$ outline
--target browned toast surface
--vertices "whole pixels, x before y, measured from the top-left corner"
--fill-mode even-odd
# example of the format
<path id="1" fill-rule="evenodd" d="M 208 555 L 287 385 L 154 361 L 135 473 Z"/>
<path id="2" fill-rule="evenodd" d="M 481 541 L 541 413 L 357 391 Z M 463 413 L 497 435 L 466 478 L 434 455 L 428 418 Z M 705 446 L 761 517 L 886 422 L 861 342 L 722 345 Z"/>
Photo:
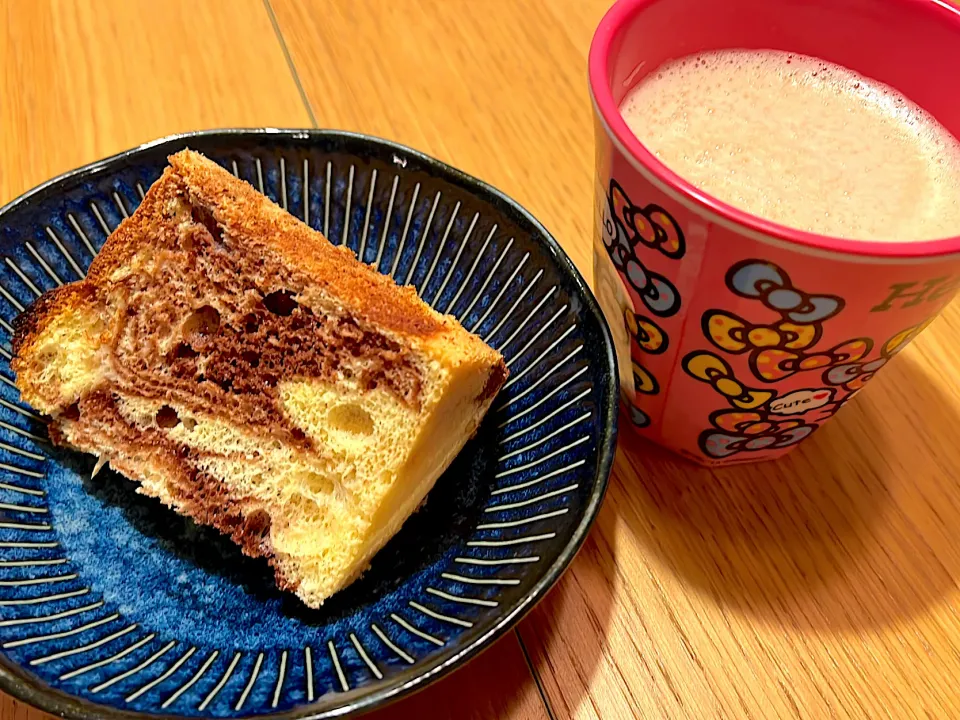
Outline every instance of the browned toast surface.
<path id="1" fill-rule="evenodd" d="M 158 233 L 158 225 L 171 216 L 165 207 L 172 199 L 185 197 L 212 211 L 210 217 L 199 218 L 215 236 L 226 230 L 250 245 L 250 252 L 275 253 L 309 276 L 311 280 L 350 305 L 355 314 L 390 331 L 411 335 L 427 336 L 449 329 L 449 323 L 431 311 L 410 287 L 398 287 L 392 280 L 360 262 L 349 249 L 332 245 L 323 236 L 270 201 L 248 184 L 198 153 L 185 150 L 169 157 L 170 166 L 144 199 L 139 212 L 124 220 L 111 236 L 93 262 L 85 279 L 77 283 L 52 291 L 51 295 L 18 318 L 20 329 L 14 338 L 15 348 L 24 345 L 48 313 L 72 301 L 107 279 L 135 253 L 142 239 Z"/>

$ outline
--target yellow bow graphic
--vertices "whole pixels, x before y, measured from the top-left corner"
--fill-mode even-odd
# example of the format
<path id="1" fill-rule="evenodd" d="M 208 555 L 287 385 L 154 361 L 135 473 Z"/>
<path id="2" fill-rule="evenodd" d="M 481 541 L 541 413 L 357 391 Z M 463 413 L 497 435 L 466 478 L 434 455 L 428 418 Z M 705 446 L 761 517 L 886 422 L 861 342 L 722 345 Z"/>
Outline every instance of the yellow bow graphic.
<path id="1" fill-rule="evenodd" d="M 862 359 L 871 350 L 872 342 L 866 338 L 857 338 L 820 352 L 802 352 L 818 342 L 822 333 L 820 325 L 803 325 L 782 321 L 768 326 L 752 324 L 735 315 L 721 311 L 711 311 L 704 314 L 702 322 L 704 334 L 719 348 L 735 354 L 749 353 L 750 365 L 757 377 L 767 382 L 775 382 L 790 376 L 797 372 L 828 368 Z"/>
<path id="2" fill-rule="evenodd" d="M 705 336 L 719 348 L 734 353 L 740 353 L 750 350 L 761 350 L 767 348 L 781 348 L 795 350 L 805 349 L 816 343 L 821 333 L 819 325 L 801 325 L 784 321 L 769 325 L 752 324 L 736 315 L 720 311 L 710 311 L 704 314 L 702 323 Z"/>
<path id="3" fill-rule="evenodd" d="M 659 393 L 659 385 L 655 377 L 641 365 L 637 362 L 633 360 L 632 367 L 634 382 L 634 388 L 637 393 L 652 395 Z"/>
<path id="4" fill-rule="evenodd" d="M 624 309 L 625 326 L 640 348 L 651 354 L 660 354 L 667 349 L 667 334 L 649 318 L 643 315 L 635 314 L 631 309 Z"/>
<path id="5" fill-rule="evenodd" d="M 698 351 L 685 356 L 682 365 L 685 371 L 694 378 L 712 385 L 717 392 L 726 397 L 732 406 L 744 409 L 755 409 L 767 403 L 776 394 L 769 391 L 763 391 L 747 388 L 734 377 L 732 369 L 725 361 L 709 352 Z"/>

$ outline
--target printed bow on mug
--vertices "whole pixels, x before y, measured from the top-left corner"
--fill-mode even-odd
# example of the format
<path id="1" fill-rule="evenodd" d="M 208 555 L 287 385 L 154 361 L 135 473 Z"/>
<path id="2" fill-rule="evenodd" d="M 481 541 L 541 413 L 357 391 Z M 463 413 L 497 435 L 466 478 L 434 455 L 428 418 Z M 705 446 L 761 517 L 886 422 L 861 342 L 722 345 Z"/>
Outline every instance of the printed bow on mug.
<path id="1" fill-rule="evenodd" d="M 637 393 L 649 395 L 655 395 L 659 393 L 660 389 L 659 385 L 655 377 L 640 364 L 635 361 L 632 364 L 634 384 L 634 388 Z"/>
<path id="2" fill-rule="evenodd" d="M 802 426 L 803 422 L 796 420 L 788 420 L 776 421 L 771 419 L 769 415 L 755 412 L 742 412 L 726 410 L 721 410 L 711 414 L 710 421 L 717 428 L 733 434 L 748 436 L 755 436 L 781 433 Z"/>
<path id="3" fill-rule="evenodd" d="M 921 323 L 908 328 L 898 333 L 888 340 L 881 349 L 881 356 L 887 358 L 891 358 L 898 353 L 904 348 L 936 319 L 936 315 Z"/>
<path id="4" fill-rule="evenodd" d="M 642 207 L 632 204 L 621 186 L 611 178 L 609 197 L 610 206 L 615 217 L 621 218 L 624 224 L 631 232 L 632 245 L 640 243 L 672 259 L 677 259 L 685 255 L 685 242 L 683 232 L 677 223 L 667 211 L 658 205 L 652 204 Z"/>
<path id="5" fill-rule="evenodd" d="M 611 181 L 611 190 L 603 209 L 601 232 L 604 246 L 614 265 L 651 313 L 663 317 L 674 315 L 680 307 L 680 297 L 675 287 L 666 277 L 647 268 L 637 255 L 636 248 L 640 238 L 630 218 L 637 217 L 632 206 L 620 187 L 615 181 Z M 672 235 L 661 229 L 667 239 L 665 243 L 669 245 Z M 659 214 L 666 214 L 659 210 Z"/>
<path id="6" fill-rule="evenodd" d="M 742 451 L 757 451 L 783 448 L 796 444 L 811 434 L 817 426 L 811 425 L 803 425 L 774 435 L 762 435 L 753 437 L 732 435 L 720 432 L 706 431 L 699 437 L 699 444 L 703 452 L 707 455 L 714 458 L 723 458 Z"/>
<path id="7" fill-rule="evenodd" d="M 643 208 L 633 207 L 625 211 L 624 215 L 629 225 L 636 233 L 636 237 L 644 244 L 672 259 L 677 259 L 683 256 L 685 252 L 685 244 L 682 231 L 671 216 L 662 208 L 656 205 L 650 204 Z"/>
<path id="8" fill-rule="evenodd" d="M 749 260 L 733 265 L 726 277 L 727 284 L 734 292 L 745 298 L 758 299 L 767 307 L 780 314 L 784 320 L 801 325 L 822 322 L 836 315 L 843 307 L 844 301 L 837 296 L 809 294 L 794 287 L 788 275 L 781 269 L 772 263 L 756 260 Z"/>
<path id="9" fill-rule="evenodd" d="M 825 383 L 842 387 L 851 391 L 858 391 L 891 359 L 904 348 L 936 318 L 930 318 L 922 323 L 909 327 L 893 336 L 881 347 L 881 357 L 868 362 L 852 362 L 833 367 L 823 374 L 822 378 Z M 854 361 L 860 358 L 850 358 Z"/>
<path id="10" fill-rule="evenodd" d="M 601 231 L 603 242 L 606 250 L 617 270 L 623 272 L 627 259 L 634 254 L 623 222 L 618 216 L 612 195 L 604 204 Z"/>
<path id="11" fill-rule="evenodd" d="M 728 352 L 737 354 L 752 350 L 768 348 L 780 348 L 794 350 L 802 350 L 815 344 L 819 339 L 822 332 L 819 325 L 801 325 L 785 321 L 769 325 L 754 324 L 734 314 L 716 310 L 705 312 L 702 319 L 702 327 L 704 334 L 717 347 Z"/>
<path id="12" fill-rule="evenodd" d="M 631 404 L 632 405 L 628 405 L 628 413 L 631 421 L 637 428 L 644 428 L 649 426 L 651 421 L 649 417 L 642 409 Z"/>
<path id="13" fill-rule="evenodd" d="M 625 325 L 632 338 L 641 349 L 650 354 L 660 354 L 666 351 L 668 344 L 668 338 L 665 332 L 652 320 L 629 309 L 624 309 L 624 315 Z"/>
<path id="14" fill-rule="evenodd" d="M 761 350 L 750 356 L 750 362 L 757 376 L 768 382 L 774 382 L 791 376 L 797 372 L 831 367 L 858 360 L 871 352 L 872 340 L 865 338 L 860 338 L 840 344 L 823 352 L 806 354 L 774 349 Z"/>
<path id="15" fill-rule="evenodd" d="M 630 285 L 640 297 L 645 306 L 654 314 L 663 317 L 671 316 L 676 313 L 680 306 L 680 297 L 672 283 L 665 277 L 649 270 L 638 260 L 634 254 L 626 259 L 622 272 Z"/>
<path id="16" fill-rule="evenodd" d="M 845 342 L 825 351 L 805 354 L 802 350 L 816 344 L 822 333 L 820 325 L 805 325 L 784 321 L 770 325 L 753 324 L 733 314 L 720 311 L 710 311 L 704 314 L 702 322 L 704 334 L 720 349 L 737 354 L 748 352 L 751 368 L 757 376 L 767 382 L 774 382 L 789 377 L 797 372 L 825 368 L 858 360 L 870 352 L 873 342 L 865 337 Z"/>
<path id="17" fill-rule="evenodd" d="M 886 364 L 889 359 L 882 357 L 869 362 L 839 365 L 830 369 L 823 374 L 823 381 L 828 384 L 839 386 L 851 391 L 856 391 L 860 389 L 872 378 L 874 374 Z"/>
<path id="18" fill-rule="evenodd" d="M 774 397 L 775 393 L 747 388 L 736 379 L 731 368 L 725 361 L 709 352 L 699 351 L 688 354 L 682 362 L 683 369 L 694 378 L 710 384 L 734 406 L 743 409 L 754 409 L 762 406 Z"/>

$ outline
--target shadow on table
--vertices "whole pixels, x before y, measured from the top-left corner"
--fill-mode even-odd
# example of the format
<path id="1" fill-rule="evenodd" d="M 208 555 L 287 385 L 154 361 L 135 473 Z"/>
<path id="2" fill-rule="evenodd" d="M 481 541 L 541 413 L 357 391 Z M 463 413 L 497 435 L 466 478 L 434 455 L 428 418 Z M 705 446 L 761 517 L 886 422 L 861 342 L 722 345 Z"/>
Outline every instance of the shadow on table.
<path id="1" fill-rule="evenodd" d="M 639 481 L 629 490 L 632 502 L 624 518 L 638 538 L 684 581 L 723 606 L 802 629 L 856 630 L 887 625 L 896 619 L 919 614 L 954 588 L 956 581 L 929 544 L 930 524 L 938 524 L 947 538 L 960 523 L 960 511 L 956 503 L 931 501 L 938 495 L 952 495 L 956 470 L 945 457 L 956 454 L 958 416 L 921 367 L 908 354 L 882 372 L 862 394 L 799 448 L 779 461 L 714 470 L 696 467 L 655 446 L 622 436 L 623 452 Z"/>
<path id="2" fill-rule="evenodd" d="M 549 720 L 535 684 L 531 681 L 530 674 L 515 634 L 511 631 L 464 666 L 413 695 L 362 716 L 366 720 L 485 720 L 490 719 Z"/>

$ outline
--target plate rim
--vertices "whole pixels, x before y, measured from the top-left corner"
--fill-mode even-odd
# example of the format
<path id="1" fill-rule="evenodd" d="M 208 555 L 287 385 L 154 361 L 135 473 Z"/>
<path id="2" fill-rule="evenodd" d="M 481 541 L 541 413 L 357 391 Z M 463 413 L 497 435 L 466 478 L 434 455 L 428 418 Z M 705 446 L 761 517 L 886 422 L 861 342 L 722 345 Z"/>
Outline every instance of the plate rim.
<path id="1" fill-rule="evenodd" d="M 519 203 L 488 183 L 428 154 L 400 143 L 373 135 L 350 131 L 320 128 L 301 129 L 268 127 L 246 128 L 239 127 L 175 133 L 147 142 L 60 174 L 30 189 L 0 207 L 0 223 L 10 213 L 63 183 L 96 174 L 151 150 L 177 145 L 196 138 L 252 139 L 279 138 L 304 141 L 337 138 L 371 143 L 415 159 L 440 175 L 455 180 L 460 186 L 507 205 L 533 227 L 540 237 L 533 238 L 549 252 L 558 270 L 574 283 L 587 310 L 597 319 L 604 342 L 605 365 L 611 381 L 605 406 L 600 408 L 601 435 L 598 439 L 598 459 L 593 487 L 580 522 L 555 560 L 509 612 L 501 616 L 490 628 L 447 656 L 442 656 L 400 672 L 392 682 L 385 679 L 373 690 L 356 689 L 342 695 L 358 694 L 340 706 L 317 711 L 309 704 L 278 712 L 244 716 L 244 720 L 318 720 L 368 712 L 413 694 L 450 673 L 491 646 L 515 626 L 552 588 L 580 550 L 598 514 L 607 489 L 617 446 L 619 393 L 619 374 L 611 333 L 596 298 L 576 266 L 547 228 Z M 51 687 L 0 653 L 0 690 L 41 710 L 73 720 L 177 720 L 191 716 L 147 713 L 99 704 Z"/>

